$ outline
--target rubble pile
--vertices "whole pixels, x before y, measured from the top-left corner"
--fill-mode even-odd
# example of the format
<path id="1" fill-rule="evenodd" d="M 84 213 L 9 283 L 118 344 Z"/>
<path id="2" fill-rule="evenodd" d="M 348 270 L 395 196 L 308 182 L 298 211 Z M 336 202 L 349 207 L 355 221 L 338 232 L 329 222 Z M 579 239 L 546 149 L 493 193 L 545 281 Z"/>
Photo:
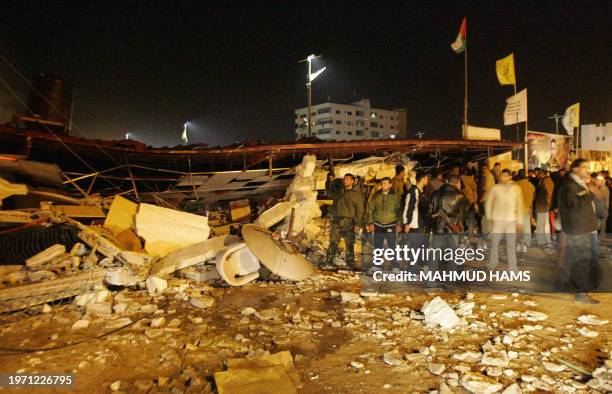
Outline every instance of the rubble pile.
<path id="1" fill-rule="evenodd" d="M 564 320 L 535 296 L 519 294 L 432 294 L 384 293 L 361 289 L 361 276 L 348 271 L 318 272 L 312 265 L 323 258 L 328 244 L 326 224 L 317 197 L 322 177 L 315 156 L 305 156 L 283 200 L 265 211 L 252 223 L 240 225 L 242 237 L 211 227 L 207 217 L 146 204 L 137 204 L 117 195 L 109 206 L 103 223 L 86 225 L 66 215 L 51 213 L 35 226 L 67 225 L 77 237 L 47 246 L 17 264 L 1 266 L 0 312 L 28 309 L 31 314 L 5 314 L 0 338 L 16 340 L 15 349 L 44 349 L 12 357 L 20 373 L 68 369 L 98 382 L 105 390 L 128 392 L 207 392 L 215 389 L 219 392 L 319 392 L 331 390 L 331 381 L 338 390 L 371 392 L 375 389 L 447 393 L 604 392 L 612 391 L 612 367 L 609 316 L 578 310 L 571 321 Z M 350 172 L 367 177 L 379 177 L 394 168 L 391 164 L 369 159 L 362 163 L 336 166 L 337 176 Z M 132 354 L 138 361 L 125 368 L 126 354 Z M 123 371 L 108 376 L 103 372 L 119 365 Z M 56 301 L 70 298 L 70 303 Z"/>

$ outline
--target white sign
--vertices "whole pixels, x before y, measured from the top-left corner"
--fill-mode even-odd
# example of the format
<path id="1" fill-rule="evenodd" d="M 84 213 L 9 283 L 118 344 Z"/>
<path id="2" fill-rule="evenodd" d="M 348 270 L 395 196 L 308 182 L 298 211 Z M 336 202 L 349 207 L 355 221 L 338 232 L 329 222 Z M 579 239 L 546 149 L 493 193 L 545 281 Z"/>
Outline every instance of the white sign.
<path id="1" fill-rule="evenodd" d="M 504 124 L 505 126 L 528 121 L 527 120 L 527 89 L 525 89 L 520 92 L 509 98 L 506 101 L 507 104 L 504 113 Z"/>

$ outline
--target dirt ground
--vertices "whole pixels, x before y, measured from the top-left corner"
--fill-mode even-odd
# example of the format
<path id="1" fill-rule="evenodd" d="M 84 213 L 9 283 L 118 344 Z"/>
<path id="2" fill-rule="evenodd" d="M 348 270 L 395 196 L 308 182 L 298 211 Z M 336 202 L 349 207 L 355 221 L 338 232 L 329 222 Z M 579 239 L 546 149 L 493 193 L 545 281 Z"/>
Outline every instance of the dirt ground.
<path id="1" fill-rule="evenodd" d="M 128 305 L 126 311 L 108 316 L 88 317 L 92 323 L 84 329 L 71 329 L 72 324 L 84 316 L 84 308 L 69 302 L 56 304 L 45 314 L 40 306 L 2 316 L 0 330 L 0 371 L 26 373 L 74 373 L 77 393 L 111 392 L 111 383 L 121 381 L 112 387 L 122 392 L 210 392 L 215 390 L 213 373 L 224 370 L 226 359 L 290 350 L 304 386 L 297 391 L 305 393 L 338 393 L 427 392 L 438 389 L 442 381 L 447 381 L 452 392 L 466 392 L 457 381 L 468 371 L 491 375 L 505 387 L 517 381 L 524 391 L 547 392 L 601 392 L 584 385 L 591 378 L 568 365 L 590 372 L 610 358 L 612 331 L 609 324 L 587 326 L 577 321 L 580 315 L 596 315 L 599 319 L 612 320 L 612 294 L 593 294 L 601 303 L 596 305 L 578 304 L 568 294 L 504 294 L 402 293 L 371 295 L 357 298 L 357 303 L 345 303 L 336 292 L 360 292 L 360 280 L 350 273 L 323 273 L 296 284 L 285 282 L 255 282 L 241 288 L 213 287 L 178 279 L 170 281 L 170 288 L 162 295 L 150 296 L 146 290 L 122 290 L 111 294 L 112 303 Z M 425 302 L 439 295 L 451 306 L 470 301 L 476 302 L 472 312 L 462 318 L 467 322 L 449 330 L 428 327 L 417 313 Z M 498 371 L 481 363 L 456 360 L 453 355 L 469 351 L 480 352 L 487 340 L 518 355 Z M 211 295 L 216 301 L 210 308 L 196 308 L 189 303 L 190 297 L 202 294 Z M 535 323 L 507 312 L 542 311 L 548 317 Z M 383 359 L 383 354 L 396 350 L 400 360 L 391 365 Z M 22 392 L 66 392 L 57 388 L 14 390 Z M 560 366 L 564 371 L 554 372 L 543 367 L 544 360 Z M 440 376 L 429 371 L 432 364 L 443 364 L 444 371 Z M 165 317 L 160 328 L 150 328 L 152 318 Z M 591 336 L 585 336 L 577 330 L 587 327 Z M 52 349 L 31 352 L 26 349 Z"/>

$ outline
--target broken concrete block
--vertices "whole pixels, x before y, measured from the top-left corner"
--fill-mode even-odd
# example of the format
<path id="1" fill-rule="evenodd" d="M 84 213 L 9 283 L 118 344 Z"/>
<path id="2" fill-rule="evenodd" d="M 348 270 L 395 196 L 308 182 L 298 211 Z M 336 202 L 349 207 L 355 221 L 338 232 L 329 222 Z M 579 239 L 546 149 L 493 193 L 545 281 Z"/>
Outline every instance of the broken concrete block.
<path id="1" fill-rule="evenodd" d="M 117 314 L 121 314 L 125 312 L 127 309 L 128 305 L 125 303 L 121 302 L 114 305 L 113 306 L 113 312 Z"/>
<path id="2" fill-rule="evenodd" d="M 112 234 L 116 236 L 126 230 L 135 229 L 134 222 L 135 215 L 138 209 L 138 204 L 132 202 L 121 196 L 115 196 L 104 222 L 104 227 L 110 230 Z"/>
<path id="3" fill-rule="evenodd" d="M 565 370 L 565 367 L 562 365 L 546 361 L 543 361 L 542 364 L 545 369 L 552 372 L 561 372 Z"/>
<path id="4" fill-rule="evenodd" d="M 275 205 L 262 213 L 254 222 L 254 224 L 265 228 L 268 228 L 278 223 L 291 214 L 291 210 L 296 206 L 297 202 L 295 201 L 287 201 L 283 202 L 280 202 Z"/>
<path id="5" fill-rule="evenodd" d="M 216 267 L 219 274 L 226 282 L 233 286 L 241 286 L 256 279 L 259 275 L 258 271 L 260 267 L 259 261 L 249 249 L 245 243 L 237 243 L 226 247 L 219 252 L 216 259 Z"/>
<path id="6" fill-rule="evenodd" d="M 80 319 L 82 320 L 77 320 L 72 326 L 71 328 L 74 329 L 80 329 L 89 327 L 90 321 L 85 319 Z"/>
<path id="7" fill-rule="evenodd" d="M 86 305 L 86 315 L 91 316 L 105 317 L 110 316 L 112 312 L 111 303 L 109 302 L 93 302 Z"/>
<path id="8" fill-rule="evenodd" d="M 215 299 L 213 297 L 207 296 L 204 296 L 200 297 L 192 297 L 190 300 L 191 305 L 198 308 L 203 309 L 209 308 L 210 307 L 215 303 Z"/>
<path id="9" fill-rule="evenodd" d="M 445 371 L 446 367 L 444 364 L 436 363 L 428 363 L 427 369 L 428 367 L 429 372 L 435 375 L 440 375 Z"/>
<path id="10" fill-rule="evenodd" d="M 120 388 L 122 383 L 121 380 L 116 380 L 118 381 L 114 381 L 110 386 L 110 389 L 113 391 L 118 391 Z"/>
<path id="11" fill-rule="evenodd" d="M 490 349 L 485 352 L 481 360 L 481 364 L 490 366 L 503 367 L 508 366 L 509 362 L 509 358 L 505 350 Z"/>
<path id="12" fill-rule="evenodd" d="M 220 276 L 216 267 L 216 266 L 206 265 L 195 269 L 192 267 L 180 271 L 181 277 L 188 279 L 195 282 L 202 282 L 215 280 L 220 278 Z"/>
<path id="13" fill-rule="evenodd" d="M 513 383 L 504 389 L 501 394 L 521 394 L 522 392 L 522 391 L 517 383 Z"/>
<path id="14" fill-rule="evenodd" d="M 461 381 L 461 385 L 471 393 L 480 394 L 490 394 L 495 393 L 502 389 L 503 385 L 500 383 L 479 373 L 467 372 L 462 376 Z"/>
<path id="15" fill-rule="evenodd" d="M 425 320 L 428 325 L 435 327 L 439 325 L 441 327 L 447 329 L 451 328 L 460 323 L 460 320 L 453 310 L 447 303 L 438 296 L 424 304 L 421 310 L 425 316 Z"/>
<path id="16" fill-rule="evenodd" d="M 74 303 L 79 306 L 85 306 L 90 303 L 94 302 L 97 303 L 104 302 L 110 296 L 110 292 L 105 289 L 100 289 L 95 291 L 78 295 L 74 298 Z"/>
<path id="17" fill-rule="evenodd" d="M 147 254 L 154 256 L 164 257 L 175 250 L 204 241 L 208 238 L 210 231 L 207 217 L 192 214 L 148 204 L 140 204 L 139 209 L 135 217 L 136 230 L 137 234 L 145 240 L 145 250 Z"/>
<path id="18" fill-rule="evenodd" d="M 165 323 L 166 321 L 165 317 L 161 316 L 163 317 L 158 317 L 151 320 L 150 327 L 154 328 L 158 328 L 162 327 Z"/>
<path id="19" fill-rule="evenodd" d="M 29 268 L 33 268 L 38 267 L 52 260 L 61 256 L 66 253 L 66 247 L 61 244 L 55 244 L 33 256 L 26 260 L 26 266 Z"/>
<path id="20" fill-rule="evenodd" d="M 305 155 L 302 160 L 302 161 L 299 165 L 295 167 L 295 172 L 296 176 L 305 177 L 309 177 L 313 176 L 316 166 L 316 155 Z"/>
<path id="21" fill-rule="evenodd" d="M 105 278 L 105 282 L 111 285 L 120 286 L 133 286 L 142 279 L 133 274 L 129 268 L 125 267 L 117 267 L 107 270 Z"/>
<path id="22" fill-rule="evenodd" d="M 604 325 L 608 323 L 610 321 L 599 319 L 597 316 L 593 315 L 582 315 L 578 317 L 578 321 L 583 324 L 594 325 Z"/>
<path id="23" fill-rule="evenodd" d="M 341 301 L 344 303 L 364 303 L 364 301 L 359 294 L 350 292 L 346 292 L 342 291 L 343 292 L 340 292 Z"/>
<path id="24" fill-rule="evenodd" d="M 118 245 L 101 234 L 99 230 L 94 227 L 87 227 L 82 225 L 79 227 L 84 229 L 78 234 L 79 238 L 85 242 L 89 247 L 103 255 L 107 257 L 116 257 L 123 249 Z"/>
<path id="25" fill-rule="evenodd" d="M 146 279 L 146 287 L 148 291 L 151 296 L 162 293 L 166 290 L 168 286 L 168 282 L 164 279 L 155 276 L 151 276 Z"/>
<path id="26" fill-rule="evenodd" d="M 223 372 L 218 372 L 214 374 L 215 380 L 220 394 L 225 393 L 255 393 L 270 392 L 297 393 L 296 389 L 301 387 L 301 382 L 298 374 L 295 368 L 291 354 L 287 351 L 276 353 L 249 359 L 228 359 L 226 362 L 228 370 Z"/>
<path id="27" fill-rule="evenodd" d="M 197 264 L 204 263 L 206 260 L 214 258 L 225 245 L 227 235 L 214 237 L 198 243 L 181 248 L 169 254 L 152 265 L 151 274 L 161 276 L 168 275 L 178 270 L 190 267 Z"/>
<path id="28" fill-rule="evenodd" d="M 50 313 L 52 311 L 52 307 L 50 305 L 46 304 L 44 304 L 42 310 L 43 313 Z"/>
<path id="29" fill-rule="evenodd" d="M 350 364 L 351 366 L 352 367 L 358 370 L 360 370 L 364 368 L 364 364 L 360 362 L 354 361 L 353 360 Z"/>
<path id="30" fill-rule="evenodd" d="M 402 358 L 398 350 L 396 348 L 395 350 L 388 352 L 384 353 L 383 358 L 383 360 L 386 364 L 394 366 L 398 366 L 401 364 L 401 360 Z"/>

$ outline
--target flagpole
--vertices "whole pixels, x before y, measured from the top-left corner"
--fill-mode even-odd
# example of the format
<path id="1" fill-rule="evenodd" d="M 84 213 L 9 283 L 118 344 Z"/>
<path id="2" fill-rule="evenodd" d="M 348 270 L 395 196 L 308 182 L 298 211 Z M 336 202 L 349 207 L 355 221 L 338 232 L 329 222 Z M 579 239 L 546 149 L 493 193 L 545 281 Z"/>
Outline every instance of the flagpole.
<path id="1" fill-rule="evenodd" d="M 465 87 L 464 96 L 464 136 L 467 132 L 468 122 L 468 46 L 466 43 L 464 53 L 464 83 Z M 467 26 L 466 28 L 466 41 L 467 39 Z M 466 20 L 466 27 L 467 25 L 467 18 Z"/>

